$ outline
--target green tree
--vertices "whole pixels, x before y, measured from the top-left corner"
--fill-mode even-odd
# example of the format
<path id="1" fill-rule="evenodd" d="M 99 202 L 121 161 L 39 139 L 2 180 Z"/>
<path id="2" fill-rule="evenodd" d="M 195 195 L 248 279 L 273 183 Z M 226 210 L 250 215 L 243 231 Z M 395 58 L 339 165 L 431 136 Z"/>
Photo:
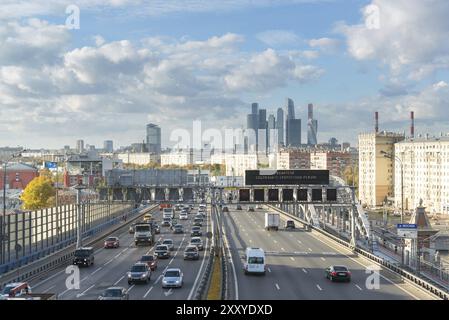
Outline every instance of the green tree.
<path id="1" fill-rule="evenodd" d="M 54 205 L 54 200 L 55 190 L 53 186 L 53 182 L 50 177 L 45 175 L 41 175 L 33 179 L 27 186 L 24 190 L 21 199 L 23 202 L 23 209 L 28 210 L 37 210 L 52 206 Z"/>
<path id="2" fill-rule="evenodd" d="M 343 176 L 343 177 L 346 183 L 351 186 L 354 184 L 355 187 L 358 188 L 358 168 L 357 166 L 353 167 L 352 166 L 348 166 L 344 169 Z"/>

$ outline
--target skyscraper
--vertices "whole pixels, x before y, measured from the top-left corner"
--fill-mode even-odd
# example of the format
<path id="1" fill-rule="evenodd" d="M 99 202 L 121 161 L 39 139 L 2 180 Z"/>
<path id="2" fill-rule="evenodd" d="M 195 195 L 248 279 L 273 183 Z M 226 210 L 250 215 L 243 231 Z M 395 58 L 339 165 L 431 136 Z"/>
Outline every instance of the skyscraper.
<path id="1" fill-rule="evenodd" d="M 313 120 L 313 104 L 309 104 L 308 106 L 308 110 L 307 135 L 307 144 L 310 145 L 317 145 L 317 133 L 318 125 L 317 120 Z"/>
<path id="2" fill-rule="evenodd" d="M 113 141 L 111 140 L 105 140 L 104 143 L 103 147 L 104 151 L 108 153 L 112 153 L 113 151 Z"/>
<path id="3" fill-rule="evenodd" d="M 82 139 L 78 140 L 77 139 L 76 145 L 76 149 L 78 153 L 80 153 L 84 152 L 84 140 L 80 140 Z"/>
<path id="4" fill-rule="evenodd" d="M 267 140 L 268 143 L 267 148 L 270 152 L 271 151 L 275 149 L 277 145 L 277 141 L 276 122 L 275 116 L 271 114 L 268 118 L 267 135 Z"/>
<path id="5" fill-rule="evenodd" d="M 287 138 L 288 136 L 287 146 L 294 147 L 300 147 L 301 145 L 301 119 L 287 119 Z"/>
<path id="6" fill-rule="evenodd" d="M 258 137 L 258 146 L 257 150 L 259 151 L 266 152 L 267 150 L 268 144 L 267 139 L 268 141 L 268 134 L 267 130 L 268 126 L 267 119 L 267 114 L 266 109 L 259 109 L 259 114 L 258 121 L 259 119 L 258 130 L 259 128 Z"/>
<path id="7" fill-rule="evenodd" d="M 289 120 L 291 120 L 295 119 L 295 114 L 294 103 L 292 99 L 288 98 L 287 97 L 286 104 L 286 111 L 287 115 L 286 120 L 286 146 L 291 145 L 289 134 L 291 131 L 289 128 Z"/>
<path id="8" fill-rule="evenodd" d="M 259 113 L 258 109 L 259 107 L 258 103 L 252 103 L 252 112 L 250 113 L 254 114 L 258 114 Z"/>
<path id="9" fill-rule="evenodd" d="M 148 152 L 158 154 L 162 153 L 161 152 L 161 129 L 159 126 L 149 123 L 146 127 L 146 145 Z"/>
<path id="10" fill-rule="evenodd" d="M 278 145 L 283 145 L 284 143 L 284 112 L 282 108 L 278 108 L 277 112 L 276 123 L 276 128 L 278 131 Z"/>

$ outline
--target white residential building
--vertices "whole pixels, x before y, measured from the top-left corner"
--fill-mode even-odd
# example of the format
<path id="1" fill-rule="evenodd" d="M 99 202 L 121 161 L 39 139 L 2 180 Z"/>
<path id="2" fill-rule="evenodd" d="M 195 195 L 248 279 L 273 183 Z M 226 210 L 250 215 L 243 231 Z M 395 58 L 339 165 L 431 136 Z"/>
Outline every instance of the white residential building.
<path id="1" fill-rule="evenodd" d="M 395 154 L 403 162 L 404 184 L 404 210 L 412 210 L 418 206 L 421 198 L 423 201 L 423 205 L 428 213 L 449 213 L 449 136 L 437 138 L 421 138 L 409 139 L 395 144 Z M 401 208 L 402 201 L 401 194 L 401 161 L 395 160 L 395 203 L 396 207 Z"/>
<path id="2" fill-rule="evenodd" d="M 118 159 L 123 161 L 124 164 L 149 165 L 147 164 L 154 163 L 159 163 L 161 158 L 160 155 L 151 153 L 120 153 L 116 155 Z"/>
<path id="3" fill-rule="evenodd" d="M 226 176 L 240 176 L 245 177 L 245 170 L 258 170 L 258 158 L 256 154 L 227 154 L 225 158 Z"/>
<path id="4" fill-rule="evenodd" d="M 383 151 L 389 154 L 394 154 L 394 144 L 405 139 L 403 134 L 387 132 L 380 132 L 378 133 L 367 133 L 359 135 L 359 199 L 363 205 L 371 207 L 381 206 L 385 199 L 392 198 L 394 194 L 393 186 L 394 176 L 393 160 L 384 156 Z"/>
<path id="5" fill-rule="evenodd" d="M 185 166 L 194 164 L 193 151 L 176 151 L 169 153 L 161 154 L 161 166 L 171 165 L 178 166 Z"/>

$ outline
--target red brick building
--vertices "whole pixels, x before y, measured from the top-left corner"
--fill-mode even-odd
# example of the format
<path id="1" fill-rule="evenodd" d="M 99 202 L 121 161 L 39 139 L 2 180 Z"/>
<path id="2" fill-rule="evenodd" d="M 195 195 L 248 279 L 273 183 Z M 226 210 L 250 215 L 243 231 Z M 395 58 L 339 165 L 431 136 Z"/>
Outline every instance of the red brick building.
<path id="1" fill-rule="evenodd" d="M 38 169 L 28 165 L 21 163 L 15 163 L 7 165 L 6 177 L 6 181 L 7 189 L 18 189 L 23 190 L 33 179 L 39 175 Z M 0 190 L 4 189 L 3 188 L 4 172 L 4 168 L 5 167 L 1 166 L 0 175 Z"/>

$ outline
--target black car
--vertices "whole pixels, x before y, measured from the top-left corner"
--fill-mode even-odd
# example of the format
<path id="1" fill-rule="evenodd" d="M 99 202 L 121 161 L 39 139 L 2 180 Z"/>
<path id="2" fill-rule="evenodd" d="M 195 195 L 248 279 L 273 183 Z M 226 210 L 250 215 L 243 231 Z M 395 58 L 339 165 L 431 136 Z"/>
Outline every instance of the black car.
<path id="1" fill-rule="evenodd" d="M 193 226 L 191 229 L 191 236 L 193 237 L 202 236 L 202 234 L 201 227 L 197 226 Z"/>
<path id="2" fill-rule="evenodd" d="M 351 273 L 346 266 L 329 266 L 325 271 L 325 277 L 330 280 L 333 281 L 343 281 L 350 282 L 351 278 Z"/>
<path id="3" fill-rule="evenodd" d="M 236 210 L 242 210 L 242 206 L 241 205 L 237 205 L 236 208 Z"/>
<path id="4" fill-rule="evenodd" d="M 183 225 L 181 224 L 176 224 L 173 229 L 173 233 L 177 234 L 181 234 L 184 233 Z"/>
<path id="5" fill-rule="evenodd" d="M 222 212 L 229 212 L 229 210 L 227 206 L 224 206 L 222 210 Z"/>
<path id="6" fill-rule="evenodd" d="M 297 228 L 295 226 L 295 224 L 293 220 L 288 220 L 287 219 L 285 228 L 288 229 L 293 229 Z"/>
<path id="7" fill-rule="evenodd" d="M 94 249 L 91 247 L 82 247 L 84 248 L 79 248 L 75 250 L 73 262 L 73 265 L 89 266 L 94 264 Z"/>
<path id="8" fill-rule="evenodd" d="M 201 218 L 195 218 L 193 222 L 193 226 L 197 226 L 201 227 L 203 224 L 203 219 Z"/>

